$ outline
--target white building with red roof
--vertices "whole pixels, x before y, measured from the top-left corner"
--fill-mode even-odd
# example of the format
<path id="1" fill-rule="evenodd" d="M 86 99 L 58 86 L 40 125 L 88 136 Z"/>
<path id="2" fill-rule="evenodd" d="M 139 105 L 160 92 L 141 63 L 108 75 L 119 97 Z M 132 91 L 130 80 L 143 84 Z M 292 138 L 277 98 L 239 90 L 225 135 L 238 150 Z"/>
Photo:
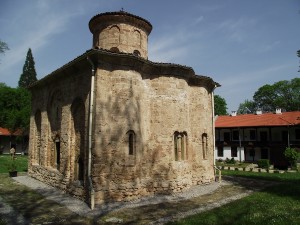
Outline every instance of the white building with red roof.
<path id="1" fill-rule="evenodd" d="M 300 111 L 288 112 L 282 112 L 278 108 L 275 113 L 263 113 L 258 111 L 254 114 L 248 114 L 238 115 L 234 112 L 229 116 L 217 116 L 215 124 L 215 136 L 216 140 L 215 153 L 215 160 L 222 160 L 234 158 L 236 160 L 240 161 L 255 162 L 261 159 L 269 159 L 271 164 L 272 164 L 276 167 L 287 167 L 287 162 L 284 157 L 283 153 L 286 147 L 292 147 L 300 150 Z"/>

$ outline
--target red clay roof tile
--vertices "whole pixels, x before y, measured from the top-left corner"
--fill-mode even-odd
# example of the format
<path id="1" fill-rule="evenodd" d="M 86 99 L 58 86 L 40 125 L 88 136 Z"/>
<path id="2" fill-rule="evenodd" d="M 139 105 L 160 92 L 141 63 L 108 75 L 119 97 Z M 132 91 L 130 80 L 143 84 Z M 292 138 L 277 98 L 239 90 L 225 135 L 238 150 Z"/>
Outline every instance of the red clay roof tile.
<path id="1" fill-rule="evenodd" d="M 253 114 L 248 114 L 233 116 L 218 116 L 215 125 L 216 128 L 235 127 L 246 127 L 277 126 L 299 125 L 300 125 L 300 111 L 296 111 L 292 112 L 284 112 L 280 114 L 270 113 L 264 113 L 259 115 Z"/>

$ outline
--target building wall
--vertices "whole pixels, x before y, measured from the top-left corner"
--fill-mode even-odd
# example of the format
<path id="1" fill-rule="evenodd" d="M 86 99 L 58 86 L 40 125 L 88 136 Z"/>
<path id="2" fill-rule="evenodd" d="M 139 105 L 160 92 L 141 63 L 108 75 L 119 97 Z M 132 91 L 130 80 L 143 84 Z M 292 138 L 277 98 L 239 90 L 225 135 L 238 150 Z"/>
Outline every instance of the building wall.
<path id="1" fill-rule="evenodd" d="M 204 88 L 190 87 L 185 80 L 169 76 L 157 76 L 153 79 L 143 79 L 144 75 L 129 68 L 124 70 L 113 70 L 98 69 L 96 78 L 97 88 L 96 92 L 95 129 L 95 139 L 93 166 L 93 180 L 95 184 L 96 198 L 97 203 L 112 201 L 125 201 L 159 193 L 168 193 L 181 191 L 194 185 L 212 181 L 214 177 L 212 162 L 213 158 L 212 123 L 209 118 L 212 113 L 211 104 L 211 94 Z M 187 142 L 185 148 L 185 156 L 176 162 L 174 148 L 174 132 L 187 133 Z M 135 132 L 135 143 L 134 154 L 129 154 L 129 132 Z M 203 160 L 202 134 L 207 133 L 208 138 L 206 146 L 207 156 Z"/>
<path id="2" fill-rule="evenodd" d="M 274 165 L 283 166 L 287 165 L 283 152 L 290 142 L 290 147 L 298 148 L 300 139 L 300 131 L 298 126 L 294 126 L 286 127 L 258 127 L 246 128 L 216 129 L 216 136 L 215 159 L 217 160 L 221 159 L 222 160 L 234 158 L 236 160 L 240 160 L 239 154 L 240 144 L 242 148 L 241 160 L 250 161 L 248 162 L 257 161 L 263 159 L 269 159 Z M 233 148 L 237 148 L 237 157 L 232 157 L 231 153 Z M 239 138 L 236 138 L 237 135 L 234 135 L 234 132 L 240 132 L 240 136 L 241 142 L 239 142 Z M 218 155 L 218 148 L 223 149 L 223 156 Z M 230 133 L 229 140 L 225 140 L 225 133 Z"/>
<path id="3" fill-rule="evenodd" d="M 85 133 L 82 135 L 78 134 L 78 124 L 81 124 L 81 128 L 85 132 L 87 125 L 87 117 L 83 117 L 83 121 L 76 117 L 76 107 L 82 103 L 81 109 L 84 110 L 83 115 L 87 115 L 87 108 L 89 100 L 90 82 L 90 70 L 81 69 L 77 68 L 77 71 L 72 70 L 61 73 L 58 79 L 31 90 L 32 94 L 32 112 L 30 120 L 29 163 L 28 171 L 29 175 L 48 184 L 70 192 L 74 195 L 84 199 L 85 195 L 84 181 L 80 181 L 74 176 L 78 176 L 77 166 L 79 157 L 80 148 L 87 149 L 87 141 Z M 81 137 L 81 144 L 77 142 Z M 67 72 L 69 76 L 65 76 Z"/>

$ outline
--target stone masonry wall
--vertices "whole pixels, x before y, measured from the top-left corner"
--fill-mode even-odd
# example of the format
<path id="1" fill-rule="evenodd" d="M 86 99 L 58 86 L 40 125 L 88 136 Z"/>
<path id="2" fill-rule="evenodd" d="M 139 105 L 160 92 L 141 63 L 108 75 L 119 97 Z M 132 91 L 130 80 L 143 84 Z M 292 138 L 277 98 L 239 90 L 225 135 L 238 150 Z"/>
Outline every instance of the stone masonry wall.
<path id="1" fill-rule="evenodd" d="M 212 122 L 207 117 L 211 118 L 211 94 L 203 87 L 190 87 L 184 79 L 171 76 L 157 76 L 153 79 L 143 79 L 141 74 L 127 68 L 123 70 L 98 70 L 97 75 L 95 126 L 93 169 L 93 180 L 95 187 L 97 204 L 113 201 L 126 201 L 160 193 L 166 193 L 179 192 L 192 186 L 206 182 L 211 182 L 214 178 L 214 173 L 212 165 Z M 186 132 L 188 137 L 187 159 L 180 161 L 175 161 L 174 146 L 174 140 L 173 135 L 175 131 Z M 134 155 L 128 155 L 128 131 L 133 130 L 137 138 Z M 207 159 L 203 160 L 201 133 L 208 133 L 208 147 L 209 151 Z"/>
<path id="2" fill-rule="evenodd" d="M 139 51 L 141 57 L 146 58 L 148 57 L 148 37 L 146 33 L 141 29 L 131 25 L 122 23 L 117 25 L 113 24 L 108 26 L 102 30 L 101 30 L 99 34 L 96 34 L 94 46 L 110 50 L 114 48 L 114 47 L 118 48 L 120 52 L 129 53 L 133 54 L 135 50 Z"/>
<path id="3" fill-rule="evenodd" d="M 29 166 L 28 171 L 29 175 L 48 184 L 70 192 L 74 195 L 84 199 L 85 197 L 85 186 L 74 179 L 74 166 L 75 164 L 73 155 L 77 151 L 74 146 L 76 135 L 73 130 L 75 125 L 71 113 L 71 106 L 77 99 L 81 99 L 87 107 L 89 102 L 90 80 L 90 69 L 85 72 L 81 70 L 69 74 L 73 76 L 62 76 L 59 81 L 48 84 L 43 87 L 32 90 L 32 113 L 30 121 L 30 139 Z M 58 143 L 59 143 L 60 153 L 59 151 L 60 163 L 58 166 L 56 162 Z M 82 146 L 87 146 L 86 140 L 80 140 L 83 142 Z M 85 121 L 86 126 L 87 128 L 87 121 Z M 87 114 L 87 109 L 84 113 Z"/>

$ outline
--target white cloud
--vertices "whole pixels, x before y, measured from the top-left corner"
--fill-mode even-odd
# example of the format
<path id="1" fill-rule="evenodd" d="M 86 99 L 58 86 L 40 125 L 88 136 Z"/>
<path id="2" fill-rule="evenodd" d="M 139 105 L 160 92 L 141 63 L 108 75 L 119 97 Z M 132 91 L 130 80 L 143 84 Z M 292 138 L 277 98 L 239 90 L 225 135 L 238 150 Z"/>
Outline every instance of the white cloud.
<path id="1" fill-rule="evenodd" d="M 65 11 L 63 12 L 54 8 L 52 10 L 47 1 L 38 1 L 38 4 L 33 7 L 35 8 L 30 8 L 22 9 L 28 11 L 23 11 L 22 15 L 22 19 L 18 24 L 19 29 L 12 30 L 10 34 L 11 36 L 10 42 L 11 40 L 10 50 L 6 52 L 5 57 L 1 60 L 1 64 L 0 71 L 1 76 L 10 76 L 5 71 L 19 64 L 25 60 L 26 53 L 29 47 L 31 47 L 35 53 L 47 45 L 53 36 L 64 31 L 67 27 L 68 23 L 70 22 L 72 17 L 76 16 L 82 12 L 74 10 L 69 12 Z M 16 26 L 16 18 L 15 21 L 11 21 L 12 25 Z M 36 12 L 34 14 L 31 12 Z"/>

